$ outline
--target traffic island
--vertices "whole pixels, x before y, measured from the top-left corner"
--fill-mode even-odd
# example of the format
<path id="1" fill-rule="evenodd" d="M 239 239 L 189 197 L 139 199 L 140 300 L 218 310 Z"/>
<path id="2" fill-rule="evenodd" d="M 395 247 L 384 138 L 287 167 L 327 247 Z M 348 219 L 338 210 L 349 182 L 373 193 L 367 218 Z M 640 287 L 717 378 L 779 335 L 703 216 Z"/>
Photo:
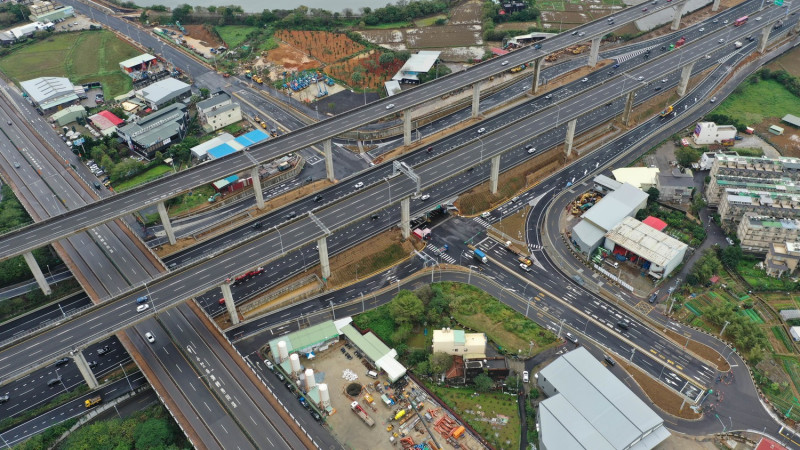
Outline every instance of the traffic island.
<path id="1" fill-rule="evenodd" d="M 633 390 L 638 387 L 651 403 L 666 413 L 678 418 L 689 420 L 698 420 L 703 416 L 694 412 L 690 407 L 691 402 L 685 399 L 635 366 L 628 363 L 627 360 L 622 359 L 613 354 L 609 354 L 619 366 L 630 375 L 622 381 Z"/>
<path id="2" fill-rule="evenodd" d="M 705 361 L 715 365 L 720 372 L 727 372 L 731 370 L 731 366 L 720 353 L 708 346 L 667 328 L 663 330 L 665 335 L 677 344 Z"/>

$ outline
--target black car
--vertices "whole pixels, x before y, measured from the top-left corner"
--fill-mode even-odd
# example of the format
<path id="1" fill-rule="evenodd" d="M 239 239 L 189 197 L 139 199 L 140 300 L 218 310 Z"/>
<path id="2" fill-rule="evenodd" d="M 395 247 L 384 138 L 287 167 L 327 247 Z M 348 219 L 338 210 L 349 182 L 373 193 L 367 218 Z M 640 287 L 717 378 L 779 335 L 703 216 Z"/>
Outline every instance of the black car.
<path id="1" fill-rule="evenodd" d="M 612 358 L 608 355 L 604 355 L 604 359 L 608 365 L 613 366 L 615 365 L 615 362 L 613 358 Z"/>
<path id="2" fill-rule="evenodd" d="M 59 375 L 59 377 L 51 379 L 47 382 L 48 387 L 52 387 L 56 385 L 61 383 L 61 378 Z"/>
<path id="3" fill-rule="evenodd" d="M 316 195 L 313 200 L 315 202 L 321 202 L 323 199 L 324 198 L 320 195 Z"/>
<path id="4" fill-rule="evenodd" d="M 288 213 L 285 218 L 288 220 L 295 218 L 297 215 L 295 211 L 291 211 L 293 212 Z"/>
<path id="5" fill-rule="evenodd" d="M 287 389 L 291 392 L 293 392 L 295 391 L 295 387 L 294 384 L 289 381 L 288 381 L 283 385 L 285 385 Z"/>
<path id="6" fill-rule="evenodd" d="M 629 325 L 626 322 L 620 321 L 616 323 L 617 327 L 618 327 L 623 330 L 627 330 L 629 329 Z"/>
<path id="7" fill-rule="evenodd" d="M 64 357 L 66 358 L 62 358 L 56 361 L 55 365 L 58 366 L 60 366 L 66 364 L 70 362 L 70 358 Z"/>
<path id="8" fill-rule="evenodd" d="M 373 220 L 373 221 L 378 219 L 379 217 L 379 215 L 378 214 L 374 214 L 371 216 L 371 220 Z"/>
<path id="9" fill-rule="evenodd" d="M 251 228 L 254 229 L 260 229 L 263 225 L 263 223 L 259 221 L 252 224 Z"/>
<path id="10" fill-rule="evenodd" d="M 322 419 L 322 418 L 317 412 L 313 411 L 311 411 L 312 418 L 316 421 L 320 422 Z"/>
<path id="11" fill-rule="evenodd" d="M 281 382 L 285 381 L 285 376 L 279 372 L 275 372 L 276 376 Z"/>
<path id="12" fill-rule="evenodd" d="M 89 367 L 89 368 L 93 368 L 97 366 L 97 361 L 91 361 L 88 363 Z"/>
<path id="13" fill-rule="evenodd" d="M 110 351 L 110 347 L 107 345 L 105 346 L 104 346 L 97 351 L 98 356 L 101 356 L 109 352 Z"/>
<path id="14" fill-rule="evenodd" d="M 346 353 L 346 349 L 343 347 L 341 347 L 340 350 L 341 353 L 344 354 Z"/>

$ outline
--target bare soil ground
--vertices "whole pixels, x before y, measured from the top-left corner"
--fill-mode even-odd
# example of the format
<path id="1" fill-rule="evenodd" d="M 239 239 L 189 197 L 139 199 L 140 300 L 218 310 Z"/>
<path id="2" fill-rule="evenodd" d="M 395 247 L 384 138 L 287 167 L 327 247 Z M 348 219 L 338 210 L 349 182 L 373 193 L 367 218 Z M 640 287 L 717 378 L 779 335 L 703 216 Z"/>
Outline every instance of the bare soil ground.
<path id="1" fill-rule="evenodd" d="M 203 45 L 209 47 L 218 47 L 225 44 L 204 25 L 184 25 L 188 36 L 199 41 Z"/>
<path id="2" fill-rule="evenodd" d="M 796 77 L 800 77 L 800 47 L 796 47 L 773 61 L 766 66 L 771 70 L 784 70 Z"/>
<path id="3" fill-rule="evenodd" d="M 421 49 L 439 47 L 457 47 L 464 46 L 479 45 L 483 43 L 481 32 L 482 29 L 480 25 L 446 25 L 438 27 L 430 27 L 411 29 L 405 31 L 406 44 L 408 48 Z"/>
<path id="4" fill-rule="evenodd" d="M 688 420 L 699 419 L 701 416 L 697 414 L 688 406 L 684 406 L 683 410 L 680 409 L 683 402 L 683 398 L 673 391 L 652 378 L 648 375 L 626 361 L 611 354 L 610 356 L 625 370 L 632 376 L 623 381 L 632 389 L 637 385 L 651 401 L 653 404 L 665 412 L 671 415 Z M 630 378 L 634 379 L 635 383 L 631 383 Z"/>
<path id="5" fill-rule="evenodd" d="M 479 0 L 471 0 L 458 5 L 451 9 L 449 24 L 480 24 L 482 15 L 482 2 Z"/>
<path id="6" fill-rule="evenodd" d="M 703 437 L 687 436 L 675 433 L 654 448 L 654 450 L 717 450 L 720 448 L 728 448 L 726 447 L 718 447 L 714 437 Z M 737 444 L 736 450 L 744 450 L 752 447 L 741 444 Z"/>
<path id="7" fill-rule="evenodd" d="M 283 42 L 280 42 L 277 49 L 270 50 L 264 60 L 277 66 L 275 72 L 278 73 L 283 72 L 282 68 L 287 71 L 300 71 L 315 68 L 321 66 L 320 62 L 313 59 L 303 52 Z"/>
<path id="8" fill-rule="evenodd" d="M 780 117 L 774 117 L 772 118 L 767 118 L 763 121 L 755 125 L 752 125 L 761 136 L 765 136 L 772 145 L 775 146 L 782 156 L 789 156 L 796 157 L 800 156 L 800 130 L 786 123 L 782 122 Z M 777 125 L 784 128 L 784 134 L 779 136 L 770 133 L 768 130 L 771 125 Z"/>
<path id="9" fill-rule="evenodd" d="M 519 213 L 504 217 L 501 221 L 493 225 L 493 227 L 508 235 L 521 241 L 526 242 L 526 235 L 527 235 L 525 226 L 527 222 L 526 218 L 531 208 L 530 206 L 524 206 Z"/>

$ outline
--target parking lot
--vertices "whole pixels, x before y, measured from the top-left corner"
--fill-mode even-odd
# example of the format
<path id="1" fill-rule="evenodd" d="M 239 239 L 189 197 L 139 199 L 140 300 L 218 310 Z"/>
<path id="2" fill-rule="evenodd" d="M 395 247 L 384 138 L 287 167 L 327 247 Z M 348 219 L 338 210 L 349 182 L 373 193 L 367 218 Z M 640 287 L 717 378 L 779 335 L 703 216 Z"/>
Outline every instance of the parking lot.
<path id="1" fill-rule="evenodd" d="M 300 358 L 303 366 L 314 370 L 317 383 L 327 383 L 329 392 L 331 412 L 326 421 L 336 439 L 348 448 L 388 449 L 403 446 L 402 439 L 409 438 L 416 444 L 431 441 L 431 437 L 423 426 L 422 421 L 429 427 L 437 443 L 444 448 L 457 448 L 434 429 L 437 422 L 448 413 L 428 397 L 422 389 L 412 383 L 403 389 L 394 390 L 382 373 L 375 378 L 367 376 L 367 372 L 373 368 L 363 359 L 356 357 L 356 348 L 346 348 L 343 341 L 322 352 L 318 352 L 312 360 Z M 466 432 L 456 440 L 460 448 L 483 448 L 473 436 Z M 369 426 L 350 408 L 353 401 L 357 402 L 374 422 L 374 426 Z M 409 409 L 409 398 L 417 399 L 421 404 L 420 414 Z M 348 394 L 348 387 L 358 393 L 354 395 Z M 396 421 L 395 418 L 401 410 L 406 410 Z M 445 422 L 454 422 L 451 416 Z M 390 401 L 387 405 L 382 396 Z M 393 436 L 396 444 L 390 441 Z M 428 412 L 430 419 L 425 418 Z M 345 357 L 349 354 L 351 359 Z"/>

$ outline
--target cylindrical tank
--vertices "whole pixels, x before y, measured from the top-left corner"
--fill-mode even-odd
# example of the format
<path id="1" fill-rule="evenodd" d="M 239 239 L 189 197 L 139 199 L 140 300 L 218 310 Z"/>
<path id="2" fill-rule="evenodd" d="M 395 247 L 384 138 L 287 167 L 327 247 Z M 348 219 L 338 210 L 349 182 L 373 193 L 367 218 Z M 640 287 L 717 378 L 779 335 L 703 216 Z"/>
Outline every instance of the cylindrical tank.
<path id="1" fill-rule="evenodd" d="M 311 368 L 305 370 L 305 376 L 306 390 L 309 391 L 314 388 L 316 384 L 315 382 L 313 369 L 309 369 Z"/>
<path id="2" fill-rule="evenodd" d="M 281 362 L 285 361 L 288 357 L 288 354 L 287 345 L 285 341 L 282 340 L 278 342 L 278 348 L 279 358 Z"/>
<path id="3" fill-rule="evenodd" d="M 291 369 L 295 374 L 298 374 L 301 370 L 301 365 L 299 360 L 299 356 L 295 353 L 294 353 L 289 356 L 290 361 Z"/>
<path id="4" fill-rule="evenodd" d="M 318 385 L 320 396 L 320 398 L 322 405 L 326 407 L 330 405 L 330 398 L 327 385 L 323 383 Z"/>

